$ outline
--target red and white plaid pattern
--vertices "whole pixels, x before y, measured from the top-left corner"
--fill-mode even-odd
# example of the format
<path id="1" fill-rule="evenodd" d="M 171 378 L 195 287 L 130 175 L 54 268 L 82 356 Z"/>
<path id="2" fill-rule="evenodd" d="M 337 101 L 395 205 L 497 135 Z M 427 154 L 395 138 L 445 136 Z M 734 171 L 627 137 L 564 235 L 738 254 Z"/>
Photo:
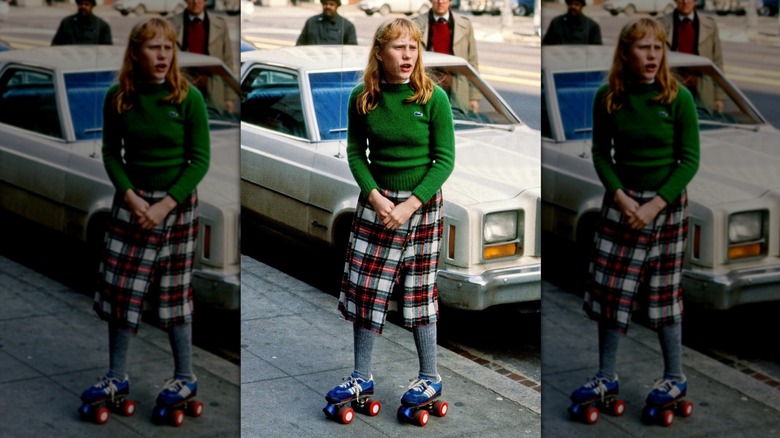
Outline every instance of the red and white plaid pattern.
<path id="1" fill-rule="evenodd" d="M 402 313 L 405 327 L 413 327 L 432 323 L 437 320 L 438 312 L 436 277 L 442 232 L 441 206 L 442 196 L 440 190 L 429 202 L 416 211 L 408 221 L 397 230 L 388 230 L 381 222 L 365 196 L 361 195 L 354 218 L 339 301 L 339 309 L 347 320 L 378 333 L 382 332 L 386 316 L 389 299 L 395 285 L 403 278 Z M 395 192 L 382 190 L 382 194 L 397 205 L 410 197 L 412 192 Z"/>
<path id="2" fill-rule="evenodd" d="M 622 333 L 627 332 L 635 297 L 640 290 L 647 295 L 648 318 L 651 326 L 655 328 L 681 321 L 683 310 L 682 290 L 681 283 L 686 239 L 688 234 L 687 195 L 684 190 L 681 195 L 658 214 L 654 221 L 641 230 L 632 230 L 609 194 L 605 195 L 600 222 L 596 233 L 594 253 L 589 266 L 589 279 L 585 294 L 584 309 L 592 319 L 606 321 L 609 326 Z M 626 190 L 627 194 L 642 204 L 657 196 L 655 191 L 636 191 Z"/>
<path id="3" fill-rule="evenodd" d="M 152 230 L 142 230 L 126 207 L 120 194 L 115 197 L 105 241 L 105 246 L 99 272 L 98 286 L 93 307 L 101 318 L 113 322 L 133 334 L 138 331 L 145 296 L 151 288 L 158 293 L 152 299 L 157 306 L 160 326 L 166 328 L 191 321 L 193 309 L 191 280 L 198 234 L 197 194 L 195 190 L 188 198 L 168 214 L 164 221 Z M 137 194 L 145 199 L 151 205 L 167 196 L 165 191 L 145 192 L 136 190 Z"/>

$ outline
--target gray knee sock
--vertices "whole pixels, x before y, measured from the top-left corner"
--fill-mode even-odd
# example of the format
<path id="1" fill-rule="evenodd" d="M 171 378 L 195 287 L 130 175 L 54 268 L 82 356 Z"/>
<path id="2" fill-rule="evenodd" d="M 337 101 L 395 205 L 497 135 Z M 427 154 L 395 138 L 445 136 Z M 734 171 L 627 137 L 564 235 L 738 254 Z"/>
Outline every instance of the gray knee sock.
<path id="1" fill-rule="evenodd" d="M 599 372 L 609 379 L 613 379 L 617 376 L 616 371 L 617 353 L 621 334 L 613 329 L 609 328 L 603 323 L 598 323 L 599 339 Z"/>
<path id="2" fill-rule="evenodd" d="M 664 363 L 664 378 L 670 378 L 679 382 L 685 380 L 682 370 L 682 356 L 681 333 L 681 323 L 672 324 L 660 327 L 658 331 L 658 335 L 663 355 Z"/>
<path id="3" fill-rule="evenodd" d="M 174 377 L 180 379 L 190 382 L 195 381 L 196 379 L 192 369 L 192 323 L 186 323 L 174 326 L 168 330 L 168 335 L 174 358 L 174 364 L 175 368 Z"/>
<path id="4" fill-rule="evenodd" d="M 432 323 L 426 325 L 414 327 L 413 332 L 419 359 L 420 365 L 419 375 L 427 378 L 433 381 L 438 381 L 437 360 L 437 328 L 436 323 Z"/>
<path id="5" fill-rule="evenodd" d="M 133 335 L 128 331 L 118 328 L 113 324 L 109 323 L 109 374 L 119 379 L 126 379 L 126 359 L 130 340 Z"/>
<path id="6" fill-rule="evenodd" d="M 353 323 L 354 358 L 355 364 L 354 373 L 359 377 L 368 380 L 372 377 L 371 367 L 373 347 L 377 334 L 371 330 L 361 327 Z"/>

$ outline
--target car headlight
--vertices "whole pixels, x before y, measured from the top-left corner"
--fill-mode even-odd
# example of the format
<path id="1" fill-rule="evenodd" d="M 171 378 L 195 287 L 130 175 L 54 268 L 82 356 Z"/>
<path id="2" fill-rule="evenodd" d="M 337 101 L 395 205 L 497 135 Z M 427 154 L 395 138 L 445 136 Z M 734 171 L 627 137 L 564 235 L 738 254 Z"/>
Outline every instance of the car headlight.
<path id="1" fill-rule="evenodd" d="M 516 255 L 520 253 L 520 244 L 518 232 L 521 214 L 517 211 L 504 211 L 485 215 L 483 223 L 483 258 L 486 260 L 507 257 Z"/>
<path id="2" fill-rule="evenodd" d="M 767 250 L 767 236 L 765 235 L 767 214 L 767 211 L 752 211 L 748 212 L 743 212 L 730 215 L 728 225 L 728 256 L 729 260 L 765 255 Z"/>

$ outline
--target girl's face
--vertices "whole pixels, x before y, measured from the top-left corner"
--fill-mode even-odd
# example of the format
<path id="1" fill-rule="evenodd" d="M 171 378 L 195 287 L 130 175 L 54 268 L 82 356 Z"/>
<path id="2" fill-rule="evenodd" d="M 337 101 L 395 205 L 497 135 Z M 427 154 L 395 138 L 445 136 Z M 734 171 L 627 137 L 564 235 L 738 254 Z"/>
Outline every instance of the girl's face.
<path id="1" fill-rule="evenodd" d="M 385 80 L 389 83 L 403 83 L 409 79 L 414 69 L 418 55 L 418 51 L 417 42 L 407 35 L 404 35 L 396 39 L 389 41 L 376 55 L 381 62 Z"/>
<path id="2" fill-rule="evenodd" d="M 174 50 L 174 43 L 163 36 L 159 34 L 152 38 L 142 43 L 135 58 L 139 65 L 148 83 L 163 83 L 171 66 Z"/>
<path id="3" fill-rule="evenodd" d="M 649 83 L 653 82 L 663 59 L 663 42 L 659 41 L 652 32 L 648 34 L 632 43 L 624 57 L 633 80 L 643 83 Z"/>

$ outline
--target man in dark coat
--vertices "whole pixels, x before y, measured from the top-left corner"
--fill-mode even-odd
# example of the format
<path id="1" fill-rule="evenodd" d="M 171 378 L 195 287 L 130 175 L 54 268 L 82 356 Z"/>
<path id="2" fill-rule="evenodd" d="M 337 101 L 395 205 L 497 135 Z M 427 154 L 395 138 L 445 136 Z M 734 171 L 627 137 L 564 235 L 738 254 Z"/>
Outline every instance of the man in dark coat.
<path id="1" fill-rule="evenodd" d="M 353 24 L 338 14 L 337 10 L 341 5 L 341 0 L 321 0 L 323 12 L 307 20 L 301 33 L 295 45 L 338 45 L 342 44 L 355 45 L 357 44 L 356 30 Z"/>
<path id="2" fill-rule="evenodd" d="M 547 32 L 542 41 L 542 45 L 569 44 L 578 44 L 601 45 L 602 43 L 600 28 L 597 23 L 583 14 L 582 10 L 586 4 L 586 0 L 566 0 L 567 6 L 567 13 L 554 18 L 550 24 Z"/>
<path id="3" fill-rule="evenodd" d="M 96 4 L 95 0 L 77 0 L 78 10 L 76 14 L 65 17 L 61 22 L 55 35 L 52 41 L 52 45 L 92 44 L 113 45 L 110 26 L 103 20 L 94 15 L 92 11 Z"/>

